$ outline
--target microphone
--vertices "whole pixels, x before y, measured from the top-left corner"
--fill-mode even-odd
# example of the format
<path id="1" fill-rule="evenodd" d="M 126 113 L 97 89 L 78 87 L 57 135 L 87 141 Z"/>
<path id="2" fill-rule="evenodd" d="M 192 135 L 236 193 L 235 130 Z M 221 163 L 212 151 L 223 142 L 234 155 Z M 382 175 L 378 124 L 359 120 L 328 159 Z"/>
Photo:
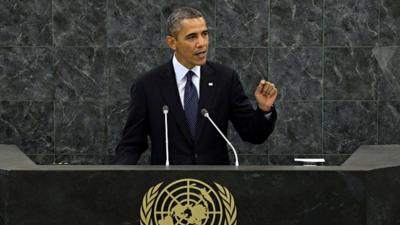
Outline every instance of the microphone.
<path id="1" fill-rule="evenodd" d="M 165 140 L 166 156 L 166 161 L 165 165 L 168 166 L 169 166 L 169 149 L 168 132 L 168 122 L 167 115 L 169 111 L 169 109 L 167 105 L 165 105 L 162 107 L 163 115 L 164 113 L 165 130 Z"/>
<path id="2" fill-rule="evenodd" d="M 208 111 L 204 108 L 201 110 L 201 114 L 209 120 L 215 128 L 228 144 L 231 148 L 234 154 L 235 158 L 235 165 L 236 167 L 240 165 L 239 164 L 237 153 L 235 149 L 231 143 L 225 136 L 214 122 L 209 115 Z"/>

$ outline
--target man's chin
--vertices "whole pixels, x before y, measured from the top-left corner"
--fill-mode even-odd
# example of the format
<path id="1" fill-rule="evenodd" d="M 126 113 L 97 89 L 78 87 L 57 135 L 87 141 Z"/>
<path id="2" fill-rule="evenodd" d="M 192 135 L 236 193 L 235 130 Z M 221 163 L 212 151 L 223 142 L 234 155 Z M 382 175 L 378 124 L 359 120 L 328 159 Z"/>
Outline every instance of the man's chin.
<path id="1" fill-rule="evenodd" d="M 206 64 L 207 60 L 207 58 L 204 58 L 206 59 L 196 61 L 196 65 L 200 66 Z"/>

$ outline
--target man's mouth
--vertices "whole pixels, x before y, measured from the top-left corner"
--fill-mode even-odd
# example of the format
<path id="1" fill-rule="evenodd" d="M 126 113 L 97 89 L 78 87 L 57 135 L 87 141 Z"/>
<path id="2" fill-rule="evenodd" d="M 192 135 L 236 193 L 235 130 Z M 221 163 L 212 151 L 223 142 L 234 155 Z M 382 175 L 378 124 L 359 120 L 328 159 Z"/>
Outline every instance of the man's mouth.
<path id="1" fill-rule="evenodd" d="M 205 57 L 206 57 L 207 51 L 199 51 L 201 52 L 196 52 L 195 55 L 202 58 Z"/>

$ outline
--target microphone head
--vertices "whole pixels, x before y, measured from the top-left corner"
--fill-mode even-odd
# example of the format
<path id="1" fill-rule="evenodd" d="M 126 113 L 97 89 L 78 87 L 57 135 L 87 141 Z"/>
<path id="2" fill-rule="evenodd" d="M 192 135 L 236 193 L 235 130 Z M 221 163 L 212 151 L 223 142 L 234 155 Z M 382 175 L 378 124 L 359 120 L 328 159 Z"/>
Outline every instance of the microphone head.
<path id="1" fill-rule="evenodd" d="M 164 113 L 168 113 L 169 109 L 167 105 L 164 105 L 162 108 L 162 109 Z"/>
<path id="2" fill-rule="evenodd" d="M 207 109 L 203 108 L 202 110 L 201 108 L 201 114 L 206 117 L 207 115 L 208 117 L 208 113 Z"/>

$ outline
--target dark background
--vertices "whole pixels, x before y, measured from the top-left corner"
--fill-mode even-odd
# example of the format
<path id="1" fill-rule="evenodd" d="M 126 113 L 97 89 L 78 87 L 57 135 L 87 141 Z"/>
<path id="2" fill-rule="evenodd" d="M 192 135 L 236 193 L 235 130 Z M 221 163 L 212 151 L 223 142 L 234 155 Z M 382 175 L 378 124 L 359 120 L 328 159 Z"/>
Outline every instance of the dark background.
<path id="1" fill-rule="evenodd" d="M 127 115 L 126 109 L 129 101 L 129 88 L 139 74 L 170 59 L 171 52 L 164 43 L 166 17 L 178 6 L 192 6 L 202 11 L 206 18 L 210 29 L 211 46 L 210 59 L 229 65 L 238 71 L 247 93 L 252 99 L 255 86 L 262 77 L 274 83 L 279 87 L 279 98 L 277 102 L 278 120 L 273 135 L 262 145 L 252 145 L 242 142 L 233 130 L 228 133 L 240 153 L 239 159 L 244 164 L 292 164 L 292 156 L 325 156 L 331 164 L 340 163 L 362 144 L 400 144 L 400 2 L 396 0 L 216 0 L 201 1 L 197 0 L 37 0 L 33 1 L 11 0 L 0 0 L 0 143 L 16 144 L 34 161 L 41 164 L 65 163 L 76 164 L 107 164 L 114 151 Z M 147 163 L 149 154 L 148 150 L 140 163 Z"/>

